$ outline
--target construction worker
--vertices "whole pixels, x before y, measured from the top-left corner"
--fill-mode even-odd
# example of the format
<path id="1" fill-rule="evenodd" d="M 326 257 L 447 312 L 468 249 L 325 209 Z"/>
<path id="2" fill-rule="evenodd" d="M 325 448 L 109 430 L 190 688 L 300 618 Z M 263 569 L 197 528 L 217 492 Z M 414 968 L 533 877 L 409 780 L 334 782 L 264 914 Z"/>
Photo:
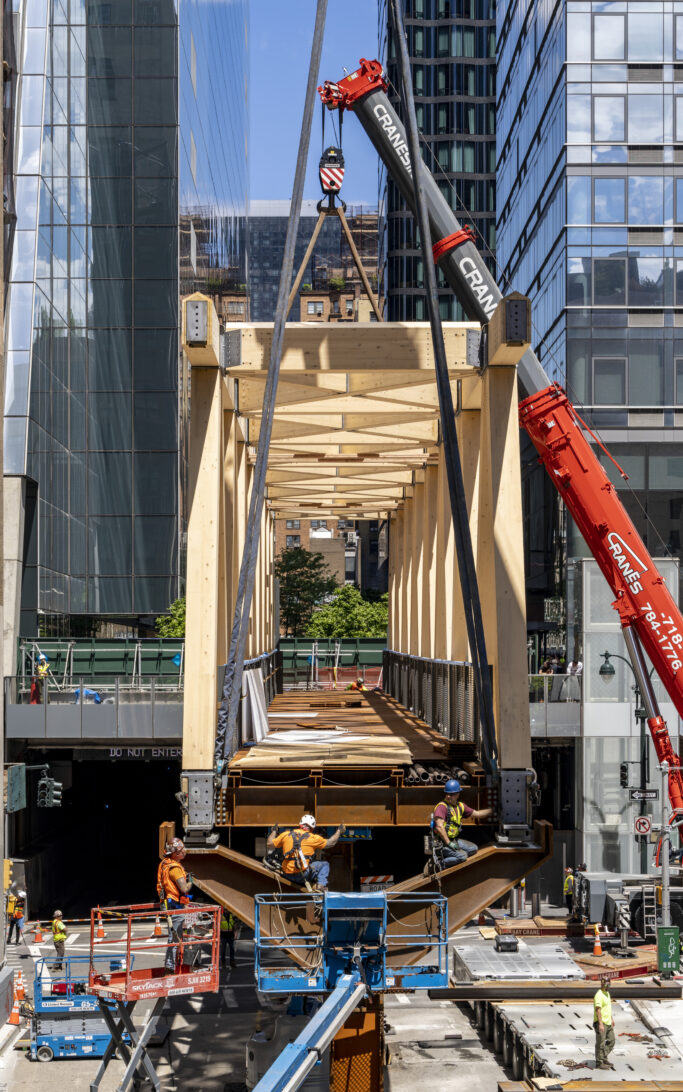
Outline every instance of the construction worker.
<path id="1" fill-rule="evenodd" d="M 179 910 L 188 906 L 190 902 L 189 893 L 192 886 L 192 878 L 182 865 L 182 861 L 187 854 L 183 841 L 177 837 L 165 845 L 164 856 L 158 867 L 157 880 L 157 891 L 160 903 L 164 910 Z M 176 974 L 178 945 L 182 937 L 185 925 L 185 916 L 180 914 L 170 914 L 168 918 L 168 945 L 165 956 L 165 974 Z"/>
<path id="2" fill-rule="evenodd" d="M 615 1030 L 612 1012 L 612 1002 L 609 990 L 609 980 L 607 976 L 603 975 L 600 980 L 600 987 L 594 995 L 594 1019 L 596 1068 L 603 1070 L 611 1070 L 615 1067 L 607 1060 L 615 1045 Z"/>
<path id="3" fill-rule="evenodd" d="M 315 817 L 308 813 L 303 815 L 297 828 L 278 833 L 277 825 L 270 833 L 267 842 L 267 849 L 276 848 L 283 852 L 282 870 L 284 875 L 295 884 L 302 886 L 306 885 L 318 890 L 327 889 L 330 865 L 327 861 L 313 861 L 315 851 L 333 847 L 345 829 L 343 823 L 329 839 L 314 833 L 316 825 Z"/>
<path id="4" fill-rule="evenodd" d="M 53 965 L 53 970 L 62 970 L 65 950 L 65 944 L 67 937 L 68 931 L 63 921 L 62 910 L 54 910 L 51 926 L 52 936 L 58 962 Z"/>
<path id="5" fill-rule="evenodd" d="M 23 938 L 24 918 L 25 914 L 24 901 L 26 893 L 22 891 L 18 892 L 12 911 L 8 913 L 10 921 L 7 939 L 7 944 L 11 944 L 12 936 L 16 934 L 15 944 L 18 945 Z"/>
<path id="6" fill-rule="evenodd" d="M 359 676 L 356 681 L 349 684 L 346 688 L 348 690 L 364 691 L 368 691 L 368 687 L 365 685 L 364 680 Z"/>
<path id="7" fill-rule="evenodd" d="M 474 843 L 460 837 L 460 833 L 463 820 L 468 818 L 483 819 L 491 817 L 493 813 L 491 808 L 475 810 L 459 801 L 461 786 L 457 779 L 449 779 L 444 786 L 445 798 L 433 811 L 435 846 L 436 854 L 444 869 L 463 862 L 476 853 L 479 847 Z"/>
<path id="8" fill-rule="evenodd" d="M 49 670 L 49 662 L 44 653 L 40 653 L 37 658 L 36 667 L 37 685 L 39 693 L 39 703 L 44 702 L 45 690 L 45 686 L 47 681 Z"/>
<path id="9" fill-rule="evenodd" d="M 575 880 L 573 870 L 570 868 L 565 868 L 565 874 L 563 886 L 563 894 L 566 907 L 570 916 L 573 914 L 573 901 Z"/>
<path id="10" fill-rule="evenodd" d="M 235 968 L 236 964 L 235 959 L 235 940 L 239 930 L 239 922 L 235 915 L 223 908 L 221 915 L 220 924 L 220 933 L 219 966 L 227 967 L 228 963 L 226 953 L 229 952 L 229 964 L 231 968 Z"/>

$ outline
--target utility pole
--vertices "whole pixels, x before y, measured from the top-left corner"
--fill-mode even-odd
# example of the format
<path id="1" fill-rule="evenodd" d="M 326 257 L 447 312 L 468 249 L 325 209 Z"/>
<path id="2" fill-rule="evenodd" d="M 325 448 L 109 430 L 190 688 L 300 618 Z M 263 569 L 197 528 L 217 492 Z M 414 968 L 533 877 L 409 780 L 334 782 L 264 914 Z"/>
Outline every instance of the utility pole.
<path id="1" fill-rule="evenodd" d="M 669 867 L 670 859 L 669 804 L 668 788 L 669 766 L 668 762 L 663 761 L 661 765 L 662 783 L 661 789 L 662 803 L 662 819 L 661 846 L 660 850 L 661 858 L 662 914 L 661 925 L 666 927 L 671 925 L 670 888 L 670 871 Z"/>

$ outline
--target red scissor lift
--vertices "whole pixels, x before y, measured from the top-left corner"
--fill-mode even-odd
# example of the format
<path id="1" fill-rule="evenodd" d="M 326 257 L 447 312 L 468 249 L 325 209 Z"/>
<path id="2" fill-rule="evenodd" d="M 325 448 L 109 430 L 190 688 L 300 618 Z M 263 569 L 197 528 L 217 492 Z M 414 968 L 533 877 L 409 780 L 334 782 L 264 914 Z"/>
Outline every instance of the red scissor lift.
<path id="1" fill-rule="evenodd" d="M 157 1091 L 161 1084 L 146 1050 L 167 999 L 176 996 L 217 991 L 219 986 L 219 940 L 221 907 L 214 905 L 190 905 L 181 909 L 160 910 L 157 903 L 91 909 L 89 990 L 98 997 L 99 1006 L 112 1038 L 90 1087 L 91 1092 L 96 1092 L 109 1063 L 117 1053 L 126 1062 L 126 1069 L 117 1090 L 123 1092 L 141 1077 L 149 1079 Z M 99 947 L 106 946 L 109 954 L 116 941 L 106 935 L 103 918 L 112 926 L 123 927 L 120 959 L 111 960 L 109 972 L 101 971 L 101 958 L 96 965 Z M 138 1030 L 132 1021 L 135 1002 L 154 999 L 154 1003 L 142 1027 Z M 167 965 L 172 958 L 173 970 Z"/>

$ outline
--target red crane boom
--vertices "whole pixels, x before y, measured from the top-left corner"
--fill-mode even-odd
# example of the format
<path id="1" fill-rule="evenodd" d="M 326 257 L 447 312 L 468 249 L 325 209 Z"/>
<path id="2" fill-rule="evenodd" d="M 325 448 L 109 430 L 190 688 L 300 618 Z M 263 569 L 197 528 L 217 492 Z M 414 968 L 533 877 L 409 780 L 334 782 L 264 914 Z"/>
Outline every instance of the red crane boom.
<path id="1" fill-rule="evenodd" d="M 520 403 L 520 424 L 526 429 L 540 457 L 612 589 L 633 668 L 643 696 L 649 727 L 658 759 L 670 763 L 669 792 L 675 820 L 683 824 L 683 778 L 665 721 L 661 718 L 641 650 L 645 648 L 679 714 L 683 717 L 683 618 L 581 428 L 579 418 L 561 387 L 548 384 L 548 378 L 533 350 L 528 349 L 518 364 L 518 376 L 523 390 L 530 396 Z M 356 114 L 408 206 L 415 213 L 411 158 L 403 124 L 387 94 L 387 86 L 380 62 L 361 59 L 360 68 L 338 82 L 327 81 L 318 89 L 323 103 L 330 109 L 351 110 Z M 435 260 L 468 316 L 487 324 L 503 296 L 474 243 L 472 233 L 461 225 L 425 165 L 419 163 Z"/>

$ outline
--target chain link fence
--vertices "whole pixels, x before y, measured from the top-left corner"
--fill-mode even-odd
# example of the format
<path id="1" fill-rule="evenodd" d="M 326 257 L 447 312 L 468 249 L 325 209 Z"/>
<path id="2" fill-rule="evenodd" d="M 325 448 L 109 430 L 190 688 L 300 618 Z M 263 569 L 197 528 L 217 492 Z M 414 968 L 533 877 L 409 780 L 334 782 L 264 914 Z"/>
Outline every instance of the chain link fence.
<path id="1" fill-rule="evenodd" d="M 481 740 L 473 667 L 470 663 L 427 659 L 385 649 L 383 667 L 383 689 L 411 712 L 451 740 L 474 743 L 479 752 Z"/>

